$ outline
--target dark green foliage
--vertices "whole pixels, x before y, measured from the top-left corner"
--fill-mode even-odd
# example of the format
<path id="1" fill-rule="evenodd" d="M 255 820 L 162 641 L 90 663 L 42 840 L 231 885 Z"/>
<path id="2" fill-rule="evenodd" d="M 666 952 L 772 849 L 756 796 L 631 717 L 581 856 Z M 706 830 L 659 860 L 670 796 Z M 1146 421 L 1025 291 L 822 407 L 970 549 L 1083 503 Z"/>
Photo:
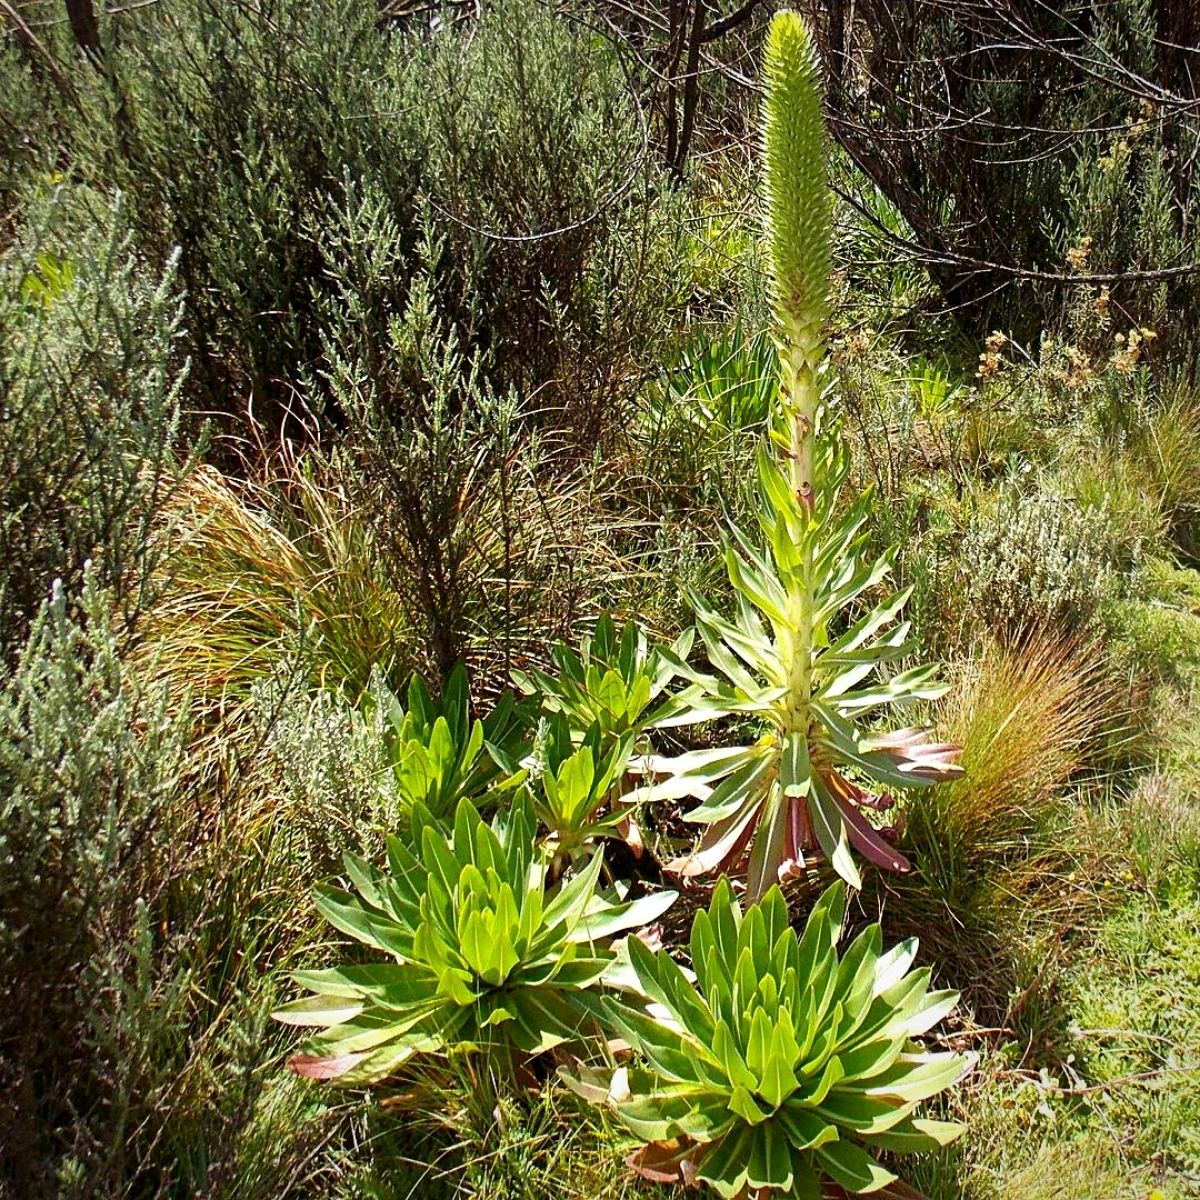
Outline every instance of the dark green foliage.
<path id="1" fill-rule="evenodd" d="M 435 39 L 424 86 L 428 96 L 428 196 L 437 227 L 444 232 L 449 273 L 440 293 L 450 312 L 488 354 L 495 383 L 531 392 L 539 386 L 543 423 L 567 420 L 581 447 L 612 426 L 613 406 L 627 394 L 629 360 L 665 330 L 664 260 L 666 228 L 652 210 L 658 199 L 633 97 L 615 55 L 585 27 L 548 19 L 546 7 L 529 0 L 507 0 L 491 8 L 467 45 Z"/>
<path id="2" fill-rule="evenodd" d="M 18 51 L 15 39 L 3 37 L 0 29 L 0 247 L 8 243 L 19 220 L 20 193 L 27 189 L 32 180 L 45 180 L 55 163 L 55 147 L 50 126 L 48 97 L 38 85 L 29 65 Z"/>
<path id="3" fill-rule="evenodd" d="M 198 407 L 278 428 L 309 410 L 337 428 L 345 417 L 324 385 L 330 345 L 345 353 L 334 312 L 353 313 L 363 370 L 387 353 L 389 321 L 404 309 L 424 230 L 448 246 L 433 283 L 439 308 L 469 353 L 482 352 L 495 385 L 540 389 L 541 424 L 572 427 L 577 445 L 607 427 L 630 390 L 629 362 L 663 333 L 673 265 L 655 206 L 658 185 L 644 149 L 635 104 L 612 50 L 533 0 L 511 0 L 486 8 L 476 30 L 451 24 L 424 37 L 381 22 L 375 0 L 308 0 L 286 5 L 190 0 L 180 4 L 128 7 L 102 20 L 103 70 L 83 61 L 63 64 L 73 103 L 57 100 L 59 134 L 75 175 L 102 189 L 124 192 L 138 251 L 155 264 L 178 252 L 193 370 L 190 392 Z M 4 63 L 3 81 L 29 65 Z"/>
<path id="4" fill-rule="evenodd" d="M 1187 0 L 1074 0 L 1056 5 L 1024 0 L 1001 6 L 956 0 L 919 0 L 902 8 L 872 0 L 864 5 L 831 4 L 822 9 L 820 42 L 829 85 L 831 129 L 862 174 L 848 185 L 866 196 L 867 223 L 882 234 L 877 244 L 894 259 L 898 240 L 913 247 L 912 260 L 926 267 L 958 321 L 975 336 L 998 327 L 1029 337 L 1063 317 L 1071 275 L 1166 272 L 1157 278 L 1110 280 L 1113 301 L 1135 324 L 1154 324 L 1168 313 L 1185 354 L 1196 302 L 1195 216 L 1200 176 L 1193 168 L 1200 130 L 1195 117 L 1198 24 Z M 878 186 L 890 201 L 882 213 L 871 192 Z"/>
<path id="5" fill-rule="evenodd" d="M 420 178 L 421 142 L 414 129 L 415 90 L 405 64 L 411 52 L 401 41 L 380 36 L 374 5 L 357 0 L 309 0 L 285 5 L 189 0 L 182 5 L 151 6 L 108 22 L 106 71 L 80 71 L 84 109 L 69 114 L 69 144 L 79 170 L 96 184 L 125 191 L 141 252 L 159 262 L 178 247 L 198 399 L 217 411 L 252 409 L 273 426 L 294 402 L 299 371 L 319 358 L 321 347 L 314 292 L 323 270 L 315 232 L 348 180 L 370 179 L 382 188 L 399 220 L 400 249 L 412 241 L 412 196 Z"/>

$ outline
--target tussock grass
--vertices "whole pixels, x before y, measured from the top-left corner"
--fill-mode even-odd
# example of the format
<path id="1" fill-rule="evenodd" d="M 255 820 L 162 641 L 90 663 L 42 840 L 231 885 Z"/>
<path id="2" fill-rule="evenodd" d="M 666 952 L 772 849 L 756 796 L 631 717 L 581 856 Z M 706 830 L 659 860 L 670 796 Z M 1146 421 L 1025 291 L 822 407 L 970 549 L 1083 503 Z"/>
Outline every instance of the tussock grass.
<path id="1" fill-rule="evenodd" d="M 981 1014 L 999 1020 L 1022 991 L 1024 947 L 1031 938 L 1041 963 L 1054 956 L 1058 937 L 1069 928 L 1086 926 L 1098 910 L 1099 876 L 1109 852 L 1090 844 L 1074 787 L 1094 764 L 1105 737 L 1119 720 L 1118 693 L 1105 671 L 1101 649 L 1092 643 L 1038 634 L 1017 645 L 990 644 L 960 668 L 940 708 L 939 735 L 962 746 L 965 777 L 910 795 L 902 844 L 916 868 L 910 876 L 869 876 L 863 900 L 868 909 L 880 906 L 889 936 L 920 935 L 923 952 L 949 984 L 962 988 Z"/>
<path id="2" fill-rule="evenodd" d="M 1102 514 L 1107 528 L 1110 550 L 1114 564 L 1124 571 L 1137 568 L 1144 553 L 1156 551 L 1165 545 L 1168 521 L 1163 509 L 1163 498 L 1142 455 L 1125 447 L 1087 444 L 1081 448 L 1075 446 L 1056 467 L 1048 482 L 1053 490 L 1077 503 L 1080 508 Z"/>
<path id="3" fill-rule="evenodd" d="M 313 463 L 284 455 L 270 473 L 253 482 L 235 482 L 209 466 L 195 472 L 167 517 L 175 523 L 178 542 L 170 561 L 168 587 L 143 626 L 144 653 L 181 701 L 189 694 L 202 726 L 231 729 L 244 722 L 253 686 L 271 675 L 285 656 L 301 664 L 306 685 L 337 691 L 353 702 L 363 693 L 374 670 L 399 687 L 412 670 L 413 653 L 408 620 L 400 599 L 385 577 L 372 533 L 335 479 L 325 478 Z"/>
<path id="4" fill-rule="evenodd" d="M 1155 410 L 1134 438 L 1133 450 L 1137 458 L 1142 462 L 1167 523 L 1167 528 L 1172 540 L 1181 552 L 1194 560 L 1200 552 L 1195 526 L 1200 512 L 1200 414 L 1194 397 L 1180 393 Z"/>

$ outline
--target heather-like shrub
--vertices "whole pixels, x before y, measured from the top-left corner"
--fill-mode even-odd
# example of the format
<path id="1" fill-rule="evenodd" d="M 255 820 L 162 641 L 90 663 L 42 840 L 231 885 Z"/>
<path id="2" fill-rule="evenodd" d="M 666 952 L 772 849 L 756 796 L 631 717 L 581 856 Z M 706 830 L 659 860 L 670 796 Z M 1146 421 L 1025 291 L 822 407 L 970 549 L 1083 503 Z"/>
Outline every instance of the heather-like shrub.
<path id="1" fill-rule="evenodd" d="M 469 662 L 474 677 L 504 681 L 511 667 L 545 655 L 552 636 L 565 636 L 589 606 L 601 606 L 606 592 L 629 571 L 614 549 L 612 533 L 619 520 L 603 505 L 603 477 L 588 464 L 566 464 L 550 442 L 529 429 L 536 403 L 523 403 L 514 391 L 499 392 L 488 382 L 486 358 L 471 348 L 439 311 L 435 298 L 438 247 L 427 242 L 403 306 L 390 320 L 383 344 L 369 345 L 350 305 L 328 341 L 328 386 L 345 418 L 346 430 L 337 454 L 340 474 L 349 497 L 370 528 L 413 631 L 422 672 L 444 678 L 459 661 Z"/>
<path id="2" fill-rule="evenodd" d="M 0 655 L 11 655 L 55 578 L 62 578 L 69 594 L 79 585 L 86 560 L 95 559 L 98 579 L 110 589 L 124 619 L 131 620 L 144 605 L 152 575 L 162 559 L 164 542 L 150 534 L 159 513 L 189 471 L 190 458 L 176 454 L 180 438 L 179 392 L 186 369 L 178 350 L 180 310 L 173 262 L 162 273 L 148 274 L 134 254 L 122 204 L 109 211 L 96 196 L 59 193 L 34 208 L 18 239 L 0 261 L 0 477 Z"/>
<path id="3" fill-rule="evenodd" d="M 615 422 L 613 405 L 632 391 L 631 362 L 663 338 L 676 268 L 669 214 L 676 202 L 660 190 L 644 148 L 635 104 L 613 49 L 534 0 L 507 0 L 484 8 L 472 22 L 441 22 L 420 32 L 380 20 L 378 5 L 367 0 L 307 0 L 278 9 L 212 0 L 186 0 L 168 7 L 146 5 L 100 16 L 105 70 L 81 62 L 69 73 L 80 104 L 61 106 L 68 152 L 79 171 L 95 184 L 124 191 L 138 248 L 153 263 L 178 250 L 196 407 L 276 428 L 301 416 L 338 428 L 343 415 L 323 385 L 336 312 L 352 312 L 362 356 L 351 366 L 367 373 L 387 351 L 389 322 L 404 309 L 426 224 L 448 247 L 435 280 L 435 304 L 470 352 L 486 352 L 488 371 L 498 388 L 540 389 L 542 424 L 574 428 L 576 445 Z"/>
<path id="4" fill-rule="evenodd" d="M 0 110 L 5 116 L 0 122 L 0 248 L 7 243 L 19 218 L 20 199 L 31 190 L 31 181 L 49 172 L 54 165 L 53 112 L 52 93 L 43 87 L 19 52 L 14 39 L 4 37 L 4 30 L 0 26 Z"/>
<path id="5" fill-rule="evenodd" d="M 438 298 L 468 338 L 488 355 L 488 374 L 497 387 L 538 393 L 539 424 L 569 431 L 574 446 L 590 451 L 596 437 L 618 427 L 620 410 L 640 381 L 630 373 L 674 334 L 672 303 L 682 285 L 680 202 L 664 187 L 649 160 L 640 111 L 619 57 L 584 24 L 555 18 L 540 0 L 505 0 L 486 8 L 477 27 L 464 38 L 435 37 L 421 86 L 427 97 L 427 192 L 432 218 L 447 250 Z"/>
<path id="6" fill-rule="evenodd" d="M 100 1157 L 120 1151 L 120 1126 L 107 1109 L 121 1099 L 104 1088 L 105 1073 L 115 1065 L 88 1050 L 94 1022 L 104 1020 L 102 996 L 115 981 L 91 977 L 93 965 L 131 939 L 170 875 L 175 831 L 166 817 L 179 778 L 187 728 L 171 711 L 163 690 L 141 691 L 120 659 L 107 597 L 89 579 L 82 598 L 86 626 L 71 619 L 66 591 L 59 585 L 36 619 L 15 671 L 3 680 L 0 704 L 0 1122 L 8 1132 L 0 1142 L 0 1181 L 10 1181 L 21 1195 L 44 1194 L 53 1160 L 81 1133 L 90 1153 Z"/>
<path id="7" fill-rule="evenodd" d="M 1028 629 L 1059 623 L 1079 629 L 1089 624 L 1101 602 L 1116 589 L 1112 540 L 1105 509 L 1084 507 L 1074 500 L 1049 493 L 1023 494 L 1014 490 L 1002 495 L 994 511 L 976 514 L 962 545 L 961 562 L 968 579 L 967 594 L 978 615 L 994 632 L 1014 636 Z"/>
<path id="8" fill-rule="evenodd" d="M 376 179 L 400 219 L 400 245 L 411 242 L 412 196 L 420 181 L 421 141 L 415 130 L 415 57 L 403 38 L 389 38 L 378 30 L 376 6 L 356 0 L 305 0 L 280 7 L 190 0 L 167 8 L 151 5 L 104 20 L 105 71 L 82 66 L 74 73 L 81 96 L 80 110 L 67 110 L 67 145 L 79 169 L 102 185 L 124 191 L 139 250 L 152 262 L 178 250 L 188 338 L 195 363 L 190 392 L 205 410 L 254 415 L 273 426 L 293 407 L 299 370 L 321 354 L 313 290 L 321 278 L 321 257 L 311 230 L 350 177 Z"/>

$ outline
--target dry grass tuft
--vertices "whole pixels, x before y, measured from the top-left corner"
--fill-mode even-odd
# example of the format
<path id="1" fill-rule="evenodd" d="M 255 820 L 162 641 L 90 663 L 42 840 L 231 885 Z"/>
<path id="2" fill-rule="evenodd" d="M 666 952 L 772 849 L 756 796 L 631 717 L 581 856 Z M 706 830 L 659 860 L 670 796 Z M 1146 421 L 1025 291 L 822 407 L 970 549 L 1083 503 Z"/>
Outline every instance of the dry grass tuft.
<path id="1" fill-rule="evenodd" d="M 400 599 L 381 571 L 372 533 L 335 481 L 323 477 L 312 465 L 287 457 L 277 460 L 273 472 L 252 483 L 235 482 L 211 467 L 200 468 L 189 481 L 168 516 L 176 542 L 163 595 L 144 623 L 142 653 L 153 672 L 167 681 L 182 703 L 189 696 L 203 734 L 255 725 L 245 718 L 254 685 L 271 676 L 285 659 L 297 666 L 307 686 L 331 689 L 354 701 L 367 686 L 374 668 L 399 687 L 411 673 L 414 653 L 408 620 Z"/>
<path id="2" fill-rule="evenodd" d="M 1014 646 L 992 643 L 962 668 L 940 708 L 939 735 L 963 746 L 964 778 L 910 795 L 903 844 L 915 867 L 911 876 L 870 876 L 863 899 L 868 910 L 881 909 L 890 937 L 919 935 L 925 955 L 949 984 L 962 988 L 988 1020 L 1001 1020 L 1012 1006 L 1026 1001 L 1030 944 L 1044 954 L 1069 927 L 1085 928 L 1097 908 L 1104 859 L 1113 851 L 1098 850 L 1087 836 L 1088 821 L 1079 808 L 1076 785 L 1095 768 L 1101 749 L 1117 724 L 1120 694 L 1104 670 L 1101 648 L 1082 640 L 1061 640 L 1042 634 Z"/>

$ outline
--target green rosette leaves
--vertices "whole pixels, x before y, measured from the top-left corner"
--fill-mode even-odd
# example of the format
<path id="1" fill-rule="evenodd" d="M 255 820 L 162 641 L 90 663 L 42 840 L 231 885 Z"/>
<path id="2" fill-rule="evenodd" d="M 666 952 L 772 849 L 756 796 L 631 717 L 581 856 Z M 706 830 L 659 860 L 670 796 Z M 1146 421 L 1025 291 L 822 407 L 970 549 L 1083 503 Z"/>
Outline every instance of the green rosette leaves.
<path id="1" fill-rule="evenodd" d="M 376 952 L 377 960 L 361 965 L 296 973 L 296 982 L 313 994 L 283 1007 L 273 1015 L 284 1024 L 318 1030 L 290 1064 L 298 1074 L 350 1084 L 376 1083 L 398 1072 L 414 1055 L 472 1051 L 485 1053 L 502 1074 L 515 1079 L 523 1059 L 585 1036 L 594 1026 L 599 993 L 607 974 L 620 964 L 610 938 L 655 919 L 674 901 L 674 893 L 664 892 L 633 901 L 608 900 L 596 890 L 604 859 L 600 853 L 559 888 L 551 890 L 536 840 L 537 825 L 529 795 L 521 789 L 509 809 L 485 824 L 470 801 L 460 801 L 450 835 L 420 806 L 414 812 L 411 840 L 389 839 L 386 869 L 347 854 L 344 860 L 351 889 L 319 888 L 316 905 L 332 926 Z"/>
<path id="2" fill-rule="evenodd" d="M 777 886 L 743 915 L 727 880 L 719 881 L 708 909 L 695 915 L 689 944 L 695 984 L 669 955 L 630 940 L 630 956 L 638 984 L 651 1003 L 640 1009 L 612 997 L 605 1001 L 609 1022 L 636 1051 L 644 1065 L 597 1072 L 581 1067 L 561 1074 L 586 1099 L 608 1105 L 641 1145 L 629 1162 L 656 1180 L 697 1179 L 726 1200 L 762 1192 L 817 1198 L 826 1180 L 852 1193 L 876 1192 L 898 1178 L 874 1157 L 879 1150 L 901 1153 L 937 1148 L 961 1134 L 961 1126 L 920 1117 L 919 1104 L 957 1082 L 973 1065 L 971 1056 L 927 1051 L 918 1040 L 944 1018 L 958 1001 L 955 992 L 929 991 L 929 969 L 911 970 L 917 944 L 911 939 L 884 953 L 877 924 L 861 932 L 839 958 L 836 947 L 844 914 L 845 886 L 836 883 L 817 901 L 800 936 L 789 925 L 787 906 Z"/>

